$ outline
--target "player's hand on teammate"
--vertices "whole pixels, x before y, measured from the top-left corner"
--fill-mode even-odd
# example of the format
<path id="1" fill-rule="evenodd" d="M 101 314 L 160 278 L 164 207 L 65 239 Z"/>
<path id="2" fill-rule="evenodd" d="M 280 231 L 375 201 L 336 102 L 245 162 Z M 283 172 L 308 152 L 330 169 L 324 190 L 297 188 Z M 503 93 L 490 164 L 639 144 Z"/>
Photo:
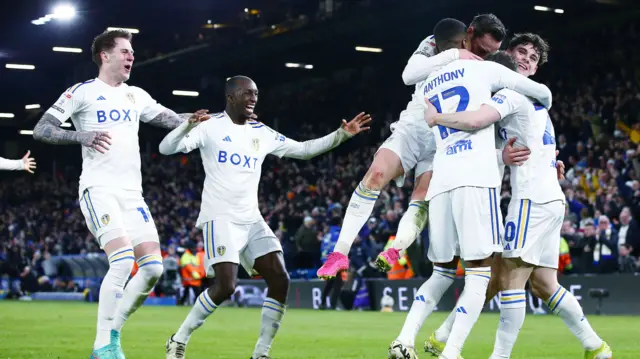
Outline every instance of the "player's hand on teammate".
<path id="1" fill-rule="evenodd" d="M 502 153 L 503 162 L 507 165 L 513 165 L 520 166 L 528 159 L 531 152 L 528 148 L 524 147 L 515 147 L 513 146 L 517 138 L 514 137 L 509 139 Z"/>
<path id="2" fill-rule="evenodd" d="M 558 180 L 562 180 L 566 178 L 564 176 L 565 170 L 565 166 L 563 162 L 564 161 L 558 160 L 556 162 L 556 167 Z M 556 150 L 555 152 L 556 158 L 559 154 L 559 150 Z"/>
<path id="3" fill-rule="evenodd" d="M 464 49 L 459 49 L 459 59 L 464 60 L 477 60 L 482 61 L 483 59 L 479 56 L 475 54 L 468 50 Z"/>
<path id="4" fill-rule="evenodd" d="M 363 112 L 361 112 L 350 121 L 348 122 L 343 119 L 341 127 L 351 135 L 356 135 L 371 128 L 368 125 L 372 120 L 370 115 Z"/>
<path id="5" fill-rule="evenodd" d="M 108 132 L 98 131 L 88 131 L 84 132 L 80 132 L 78 133 L 80 140 L 80 142 L 83 146 L 91 148 L 99 152 L 104 154 L 109 150 L 111 143 L 111 136 Z"/>
<path id="6" fill-rule="evenodd" d="M 424 112 L 424 116 L 427 123 L 430 128 L 435 126 L 436 124 L 437 126 L 435 115 L 439 114 L 438 113 L 437 110 L 430 101 L 426 98 L 425 99 L 425 103 L 427 108 L 425 108 Z"/>
<path id="7" fill-rule="evenodd" d="M 23 156 L 22 160 L 23 162 L 23 166 L 24 170 L 28 172 L 33 174 L 35 169 L 36 169 L 36 163 L 34 158 L 29 157 L 30 155 L 30 151 L 26 151 L 28 152 Z"/>
<path id="8" fill-rule="evenodd" d="M 208 114 L 208 110 L 206 109 L 201 109 L 199 110 L 194 112 L 192 116 L 187 121 L 191 124 L 196 124 L 210 119 L 211 115 Z"/>

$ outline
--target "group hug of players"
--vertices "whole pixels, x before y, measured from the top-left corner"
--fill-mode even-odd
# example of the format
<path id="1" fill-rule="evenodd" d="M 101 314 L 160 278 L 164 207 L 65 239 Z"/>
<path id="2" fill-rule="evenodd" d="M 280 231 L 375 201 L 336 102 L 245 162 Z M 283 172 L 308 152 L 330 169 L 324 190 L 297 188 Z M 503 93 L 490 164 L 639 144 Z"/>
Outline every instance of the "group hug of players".
<path id="1" fill-rule="evenodd" d="M 389 358 L 417 358 L 414 342 L 420 328 L 454 280 L 459 258 L 465 262 L 465 287 L 450 317 L 425 341 L 425 350 L 442 359 L 461 358 L 463 345 L 487 301 L 499 294 L 501 311 L 492 359 L 509 358 L 526 314 L 525 283 L 530 282 L 533 293 L 544 301 L 582 343 L 586 359 L 610 359 L 613 351 L 592 329 L 575 297 L 557 282 L 560 230 L 565 211 L 565 198 L 557 179 L 563 175 L 563 164 L 556 160 L 555 132 L 548 111 L 553 101 L 549 88 L 529 79 L 547 59 L 549 46 L 539 35 L 528 33 L 513 35 L 504 52 L 499 50 L 506 35 L 506 28 L 494 14 L 477 15 L 469 26 L 455 19 L 442 19 L 410 58 L 402 75 L 406 85 L 415 85 L 415 93 L 374 158 L 364 178 L 353 192 L 335 249 L 318 272 L 319 278 L 330 278 L 349 268 L 348 253 L 355 237 L 369 217 L 381 190 L 393 179 L 401 187 L 405 174 L 413 170 L 416 177 L 409 207 L 402 217 L 394 244 L 375 259 L 380 270 L 389 270 L 428 223 L 430 238 L 428 257 L 434 264 L 434 274 L 420 287 L 399 336 L 389 345 Z M 140 307 L 163 272 L 158 233 L 142 194 L 138 133 L 140 121 L 171 130 L 158 149 L 163 155 L 200 150 L 205 172 L 201 209 L 196 226 L 203 231 L 206 275 L 216 277 L 215 284 L 200 294 L 184 322 L 166 342 L 166 359 L 185 359 L 189 337 L 235 291 L 238 265 L 263 277 L 269 289 L 261 311 L 261 330 L 251 359 L 267 359 L 286 310 L 289 282 L 280 243 L 259 212 L 257 194 L 262 164 L 267 154 L 306 160 L 326 152 L 369 128 L 370 116 L 362 113 L 324 137 L 301 142 L 287 138 L 256 119 L 257 85 L 245 76 L 230 77 L 225 86 L 226 110 L 210 115 L 206 109 L 181 115 L 157 103 L 145 90 L 127 85 L 134 59 L 130 32 L 112 29 L 97 36 L 92 45 L 92 56 L 99 69 L 98 77 L 69 87 L 46 112 L 34 128 L 34 139 L 52 144 L 81 144 L 83 163 L 78 199 L 88 227 L 108 257 L 110 267 L 100 287 L 96 336 L 91 359 L 124 359 L 119 333 L 128 317 Z M 510 166 L 512 196 L 504 226 L 499 207 L 500 186 L 505 165 Z M 7 169 L 34 170 L 34 161 L 30 157 L 7 163 Z M 59 126 L 71 118 L 76 130 L 64 130 Z M 135 261 L 139 268 L 137 274 L 128 280 Z"/>

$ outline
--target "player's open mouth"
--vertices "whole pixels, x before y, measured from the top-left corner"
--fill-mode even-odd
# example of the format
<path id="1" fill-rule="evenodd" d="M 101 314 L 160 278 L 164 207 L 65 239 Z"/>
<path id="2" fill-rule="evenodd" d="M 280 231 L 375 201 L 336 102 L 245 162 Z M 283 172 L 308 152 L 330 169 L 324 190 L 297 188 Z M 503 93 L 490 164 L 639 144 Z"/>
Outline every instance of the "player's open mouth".
<path id="1" fill-rule="evenodd" d="M 129 64 L 124 66 L 126 71 L 128 72 L 132 71 L 131 70 L 132 65 Z"/>
<path id="2" fill-rule="evenodd" d="M 255 105 L 248 105 L 244 108 L 249 111 L 253 111 L 255 107 Z"/>
<path id="3" fill-rule="evenodd" d="M 528 69 L 524 64 L 520 63 L 519 62 L 518 67 L 521 69 L 525 71 L 528 71 Z"/>

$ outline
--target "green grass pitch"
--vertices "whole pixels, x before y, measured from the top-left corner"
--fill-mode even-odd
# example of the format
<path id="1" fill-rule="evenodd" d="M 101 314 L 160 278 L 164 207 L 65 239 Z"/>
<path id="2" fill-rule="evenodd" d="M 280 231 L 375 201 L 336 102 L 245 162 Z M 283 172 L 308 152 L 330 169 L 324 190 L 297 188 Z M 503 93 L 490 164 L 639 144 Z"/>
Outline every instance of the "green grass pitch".
<path id="1" fill-rule="evenodd" d="M 387 347 L 399 332 L 406 313 L 353 312 L 317 311 L 293 309 L 286 314 L 282 327 L 270 353 L 275 359 L 366 358 L 387 358 Z M 89 357 L 95 333 L 97 305 L 84 303 L 16 302 L 0 301 L 0 359 L 40 359 L 44 358 L 85 359 Z M 191 339 L 187 351 L 187 359 L 209 358 L 248 359 L 251 355 L 259 331 L 260 309 L 222 308 L 210 317 Z M 129 359 L 164 359 L 164 344 L 169 335 L 175 332 L 188 312 L 189 307 L 157 307 L 147 306 L 140 309 L 124 326 L 122 340 L 125 353 Z M 584 357 L 581 346 L 558 317 L 528 315 L 513 354 L 512 359 L 567 359 Z M 595 329 L 612 347 L 615 359 L 640 358 L 640 317 L 604 317 L 590 316 L 590 321 Z M 489 358 L 493 345 L 498 318 L 497 314 L 483 314 L 471 333 L 463 352 L 464 359 Z M 417 341 L 419 348 L 425 338 L 444 320 L 446 313 L 434 313 L 424 325 Z M 419 358 L 433 358 L 420 350 Z"/>

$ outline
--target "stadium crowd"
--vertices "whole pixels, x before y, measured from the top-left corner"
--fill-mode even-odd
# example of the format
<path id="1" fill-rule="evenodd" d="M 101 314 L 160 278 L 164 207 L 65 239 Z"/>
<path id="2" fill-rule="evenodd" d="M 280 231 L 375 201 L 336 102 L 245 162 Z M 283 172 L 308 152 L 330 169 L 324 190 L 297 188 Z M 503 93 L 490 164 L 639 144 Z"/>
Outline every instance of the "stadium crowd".
<path id="1" fill-rule="evenodd" d="M 565 273 L 598 273 L 637 272 L 640 267 L 640 85 L 639 49 L 625 44 L 638 41 L 637 31 L 633 24 L 601 28 L 568 40 L 551 50 L 551 62 L 536 80 L 546 82 L 555 95 L 552 112 L 560 158 L 566 165 L 566 178 L 561 182 L 567 198 L 567 211 L 562 232 L 561 271 Z M 298 275 L 312 274 L 333 246 L 330 242 L 353 190 L 364 174 L 377 148 L 389 134 L 389 126 L 409 99 L 412 89 L 398 84 L 399 74 L 386 74 L 373 66 L 342 71 L 331 80 L 286 95 L 287 101 L 277 100 L 283 93 L 265 94 L 257 109 L 275 117 L 264 116 L 264 121 L 286 135 L 299 140 L 317 137 L 339 125 L 339 120 L 363 111 L 371 113 L 375 122 L 370 134 L 352 140 L 334 151 L 307 162 L 270 158 L 264 163 L 259 194 L 260 210 L 283 244 L 288 269 Z M 0 190 L 0 273 L 24 280 L 24 289 L 29 291 L 47 282 L 39 279 L 56 271 L 42 265 L 50 256 L 101 252 L 97 243 L 87 229 L 80 211 L 77 194 L 79 170 L 77 163 L 60 163 L 54 172 L 38 172 L 33 177 L 22 173 L 1 174 Z M 202 248 L 202 235 L 195 227 L 204 174 L 198 153 L 169 157 L 158 155 L 157 148 L 142 154 L 144 195 L 157 225 L 164 251 L 174 253 L 186 247 Z M 370 276 L 382 275 L 369 269 L 369 263 L 394 235 L 413 184 L 409 179 L 401 189 L 391 184 L 384 189 L 372 216 L 361 232 L 361 239 L 352 251 L 352 262 Z M 414 245 L 408 264 L 416 276 L 428 276 L 430 271 L 423 254 L 428 244 L 428 235 L 423 232 L 423 238 Z M 510 197 L 508 170 L 503 185 L 501 206 L 504 214 Z M 72 282 L 55 282 L 48 290 L 76 291 Z M 590 42 L 598 42 L 601 51 L 588 53 L 590 61 L 576 61 L 587 51 Z M 379 88 L 390 88 L 382 94 Z M 297 119 L 305 117 L 303 125 Z"/>

